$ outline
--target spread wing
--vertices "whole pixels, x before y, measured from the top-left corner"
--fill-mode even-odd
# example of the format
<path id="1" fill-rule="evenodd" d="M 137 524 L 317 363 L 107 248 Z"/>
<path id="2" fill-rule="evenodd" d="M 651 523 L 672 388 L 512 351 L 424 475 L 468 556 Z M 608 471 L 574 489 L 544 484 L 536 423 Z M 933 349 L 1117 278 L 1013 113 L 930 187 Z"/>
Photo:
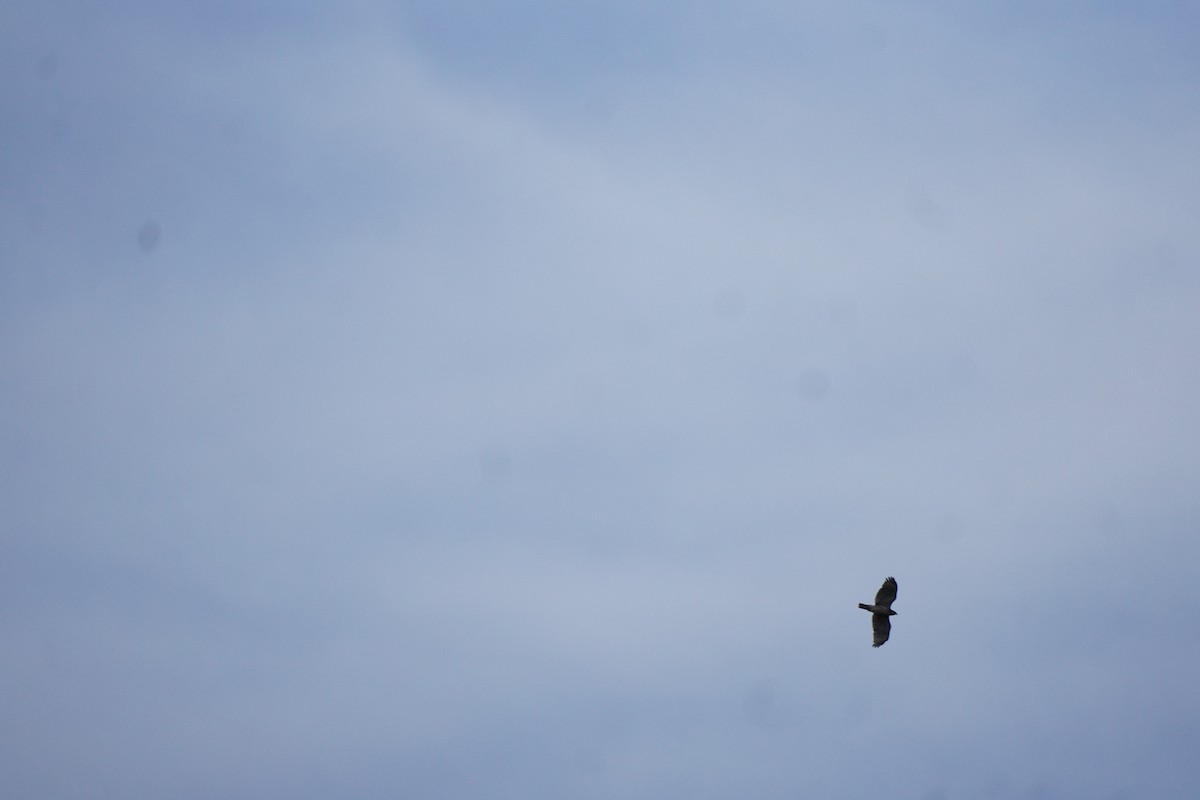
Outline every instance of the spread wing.
<path id="1" fill-rule="evenodd" d="M 891 626 L 890 619 L 887 614 L 872 614 L 873 640 L 873 647 L 878 647 L 885 643 L 889 638 Z"/>
<path id="2" fill-rule="evenodd" d="M 896 581 L 893 577 L 888 577 L 883 583 L 881 587 L 878 591 L 875 600 L 875 605 L 888 606 L 896 599 L 898 590 L 898 585 Z M 886 632 L 883 639 L 886 640 Z"/>

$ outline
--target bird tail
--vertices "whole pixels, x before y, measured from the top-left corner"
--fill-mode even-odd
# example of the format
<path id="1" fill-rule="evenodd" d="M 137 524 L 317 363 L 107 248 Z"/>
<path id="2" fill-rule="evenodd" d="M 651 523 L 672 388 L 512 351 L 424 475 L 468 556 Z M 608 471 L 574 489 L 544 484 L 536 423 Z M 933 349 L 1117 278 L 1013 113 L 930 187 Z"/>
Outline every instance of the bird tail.
<path id="1" fill-rule="evenodd" d="M 861 610 L 862 609 L 870 611 L 873 611 L 873 608 L 867 604 L 859 603 L 858 606 Z"/>

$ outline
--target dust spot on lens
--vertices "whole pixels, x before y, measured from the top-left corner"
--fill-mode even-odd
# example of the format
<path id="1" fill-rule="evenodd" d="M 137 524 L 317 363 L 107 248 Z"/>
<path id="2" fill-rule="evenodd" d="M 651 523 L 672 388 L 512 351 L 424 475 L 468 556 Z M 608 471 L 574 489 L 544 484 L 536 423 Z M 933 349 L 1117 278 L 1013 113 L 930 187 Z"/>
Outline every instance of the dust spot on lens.
<path id="1" fill-rule="evenodd" d="M 623 330 L 623 337 L 627 345 L 632 349 L 641 351 L 650 348 L 655 342 L 658 337 L 658 329 L 648 320 L 639 318 L 630 321 Z"/>
<path id="2" fill-rule="evenodd" d="M 827 395 L 830 389 L 830 378 L 825 370 L 818 368 L 808 368 L 801 373 L 798 383 L 799 392 L 804 399 L 810 402 L 817 402 L 823 400 Z"/>
<path id="3" fill-rule="evenodd" d="M 777 714 L 777 694 L 774 684 L 768 680 L 762 680 L 749 687 L 743 694 L 743 707 L 751 724 L 761 729 L 771 728 Z"/>
<path id="4" fill-rule="evenodd" d="M 48 54 L 43 56 L 37 61 L 36 72 L 38 80 L 46 81 L 52 79 L 56 74 L 58 70 L 58 57 L 52 54 Z"/>
<path id="5" fill-rule="evenodd" d="M 836 296 L 830 299 L 828 310 L 828 317 L 830 325 L 837 332 L 843 334 L 854 334 L 857 329 L 857 305 L 852 298 L 841 296 Z"/>
<path id="6" fill-rule="evenodd" d="M 581 405 L 590 408 L 602 406 L 606 398 L 606 390 L 603 384 L 592 380 L 582 380 L 576 384 L 573 390 L 574 399 Z"/>
<path id="7" fill-rule="evenodd" d="M 511 459 L 507 449 L 499 445 L 494 445 L 483 448 L 479 456 L 480 471 L 486 481 L 493 482 L 499 482 L 505 480 L 511 469 Z"/>
<path id="8" fill-rule="evenodd" d="M 713 310 L 718 318 L 728 321 L 738 318 L 743 314 L 745 307 L 745 300 L 742 292 L 734 288 L 727 288 L 717 293 L 713 300 Z"/>
<path id="9" fill-rule="evenodd" d="M 1110 538 L 1118 537 L 1124 532 L 1125 522 L 1121 510 L 1114 505 L 1106 502 L 1101 505 L 1096 515 L 1096 527 L 1103 536 Z"/>
<path id="10" fill-rule="evenodd" d="M 149 254 L 155 251 L 160 245 L 162 232 L 159 224 L 156 221 L 150 220 L 142 224 L 137 231 L 136 241 L 139 248 L 144 254 Z"/>
<path id="11" fill-rule="evenodd" d="M 935 533 L 935 538 L 940 544 L 947 545 L 956 542 L 962 538 L 966 527 L 964 521 L 959 515 L 952 513 L 948 513 L 939 521 Z"/>
<path id="12" fill-rule="evenodd" d="M 952 382 L 959 386 L 967 387 L 976 381 L 977 369 L 975 361 L 968 355 L 958 355 L 951 359 L 948 366 L 949 376 Z"/>
<path id="13" fill-rule="evenodd" d="M 911 191 L 909 198 L 909 214 L 916 224 L 928 231 L 936 233 L 946 230 L 950 224 L 949 216 L 943 205 L 936 201 L 931 194 L 921 191 Z"/>

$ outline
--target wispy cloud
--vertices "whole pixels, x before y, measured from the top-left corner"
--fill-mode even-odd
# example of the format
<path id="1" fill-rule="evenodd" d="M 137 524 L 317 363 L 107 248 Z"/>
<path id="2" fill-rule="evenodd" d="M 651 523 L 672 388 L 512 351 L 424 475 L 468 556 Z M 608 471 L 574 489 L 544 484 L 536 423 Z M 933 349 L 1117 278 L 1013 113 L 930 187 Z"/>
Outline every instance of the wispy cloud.
<path id="1" fill-rule="evenodd" d="M 2 689 L 8 720 L 0 761 L 9 793 L 41 796 L 281 796 L 562 797 L 864 796 L 883 783 L 916 797 L 1178 791 L 1193 743 L 1186 629 L 1194 562 L 1197 373 L 1195 70 L 1186 8 L 1142 13 L 1061 7 L 692 6 L 357 4 L 336 15 L 317 7 L 216 5 L 93 11 L 65 2 L 55 12 L 21 3 L 3 10 L 0 362 Z M 872 652 L 866 616 L 854 609 L 888 573 L 901 581 L 893 641 Z"/>

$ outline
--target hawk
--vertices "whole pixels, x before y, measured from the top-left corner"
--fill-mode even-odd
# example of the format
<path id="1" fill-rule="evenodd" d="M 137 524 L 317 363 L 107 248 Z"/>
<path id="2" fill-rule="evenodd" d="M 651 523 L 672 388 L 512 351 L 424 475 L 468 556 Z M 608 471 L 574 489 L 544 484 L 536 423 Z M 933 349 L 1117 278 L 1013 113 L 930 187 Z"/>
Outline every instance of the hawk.
<path id="1" fill-rule="evenodd" d="M 873 605 L 859 603 L 858 607 L 872 612 L 873 642 L 873 647 L 879 647 L 888 640 L 891 628 L 890 617 L 898 613 L 890 608 L 897 596 L 898 586 L 897 581 L 892 577 L 888 577 L 877 592 Z"/>

